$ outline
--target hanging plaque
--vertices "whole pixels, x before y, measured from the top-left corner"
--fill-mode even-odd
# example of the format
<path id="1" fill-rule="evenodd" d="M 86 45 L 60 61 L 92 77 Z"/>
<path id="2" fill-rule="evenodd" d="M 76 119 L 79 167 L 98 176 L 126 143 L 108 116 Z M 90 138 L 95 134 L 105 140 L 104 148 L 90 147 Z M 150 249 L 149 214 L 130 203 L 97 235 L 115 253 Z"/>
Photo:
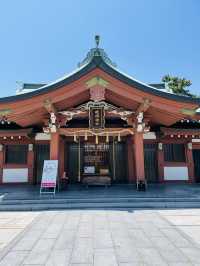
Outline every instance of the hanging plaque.
<path id="1" fill-rule="evenodd" d="M 97 106 L 93 105 L 95 106 L 90 106 L 89 113 L 89 125 L 90 129 L 103 129 L 105 126 L 105 115 L 104 106 L 100 106 L 96 105 Z"/>

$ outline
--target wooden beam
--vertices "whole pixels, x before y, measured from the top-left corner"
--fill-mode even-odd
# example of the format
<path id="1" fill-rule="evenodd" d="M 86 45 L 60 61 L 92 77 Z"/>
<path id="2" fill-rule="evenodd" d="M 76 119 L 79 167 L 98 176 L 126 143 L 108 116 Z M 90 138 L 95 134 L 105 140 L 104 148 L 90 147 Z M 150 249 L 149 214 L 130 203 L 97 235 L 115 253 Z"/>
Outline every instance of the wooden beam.
<path id="1" fill-rule="evenodd" d="M 140 103 L 137 109 L 136 110 L 136 117 L 140 112 L 144 112 L 143 113 L 147 111 L 147 110 L 150 106 L 151 101 L 147 98 L 145 99 L 144 100 L 141 104 Z"/>
<path id="2" fill-rule="evenodd" d="M 11 137 L 18 136 L 31 138 L 33 135 L 33 129 L 31 128 L 27 129 L 10 129 L 4 130 L 6 129 L 0 130 L 0 137 Z"/>
<path id="3" fill-rule="evenodd" d="M 74 134 L 78 135 L 79 136 L 85 136 L 86 131 L 89 137 L 90 136 L 94 136 L 95 134 L 101 136 L 106 136 L 108 133 L 109 135 L 110 136 L 118 136 L 119 132 L 121 136 L 132 135 L 134 134 L 134 129 L 132 128 L 106 128 L 102 131 L 97 132 L 93 132 L 93 131 L 87 128 L 59 128 L 58 132 L 59 132 L 60 135 L 70 136 L 74 136 Z"/>
<path id="4" fill-rule="evenodd" d="M 49 112 L 47 113 L 52 113 L 57 114 L 57 109 L 56 108 L 50 99 L 46 99 L 45 101 L 44 99 L 44 105 L 45 109 Z"/>

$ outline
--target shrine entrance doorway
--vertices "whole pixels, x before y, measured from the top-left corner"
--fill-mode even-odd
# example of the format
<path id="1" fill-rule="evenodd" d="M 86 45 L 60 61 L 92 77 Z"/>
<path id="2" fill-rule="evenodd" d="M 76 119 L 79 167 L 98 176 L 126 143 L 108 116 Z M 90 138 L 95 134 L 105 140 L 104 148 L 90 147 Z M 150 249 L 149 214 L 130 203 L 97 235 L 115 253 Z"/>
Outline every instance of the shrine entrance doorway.
<path id="1" fill-rule="evenodd" d="M 83 154 L 82 161 L 83 159 L 82 165 L 83 163 L 82 175 L 107 175 L 111 175 L 112 170 L 111 168 L 112 158 L 110 158 L 110 154 L 109 152 L 110 148 L 110 144 L 108 143 L 92 144 L 94 143 L 84 143 L 83 146 Z"/>
<path id="2" fill-rule="evenodd" d="M 66 143 L 65 150 L 65 170 L 69 177 L 69 183 L 73 184 L 75 183 L 82 182 L 85 176 L 90 176 L 91 178 L 97 176 L 109 176 L 112 183 L 128 183 L 127 158 L 127 146 L 125 142 L 120 142 L 114 141 L 107 143 L 102 142 L 97 144 L 89 142 Z"/>

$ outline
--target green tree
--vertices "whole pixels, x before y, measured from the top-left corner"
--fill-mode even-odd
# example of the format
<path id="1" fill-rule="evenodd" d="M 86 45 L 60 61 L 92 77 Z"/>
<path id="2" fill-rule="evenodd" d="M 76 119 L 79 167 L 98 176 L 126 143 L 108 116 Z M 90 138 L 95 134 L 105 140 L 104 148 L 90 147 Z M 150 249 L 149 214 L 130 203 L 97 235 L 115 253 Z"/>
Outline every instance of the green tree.
<path id="1" fill-rule="evenodd" d="M 191 81 L 184 78 L 180 78 L 175 76 L 165 75 L 164 77 L 163 75 L 162 81 L 167 84 L 168 88 L 174 93 L 189 96 L 195 96 L 191 94 L 187 88 L 188 87 L 192 85 L 192 83 Z"/>

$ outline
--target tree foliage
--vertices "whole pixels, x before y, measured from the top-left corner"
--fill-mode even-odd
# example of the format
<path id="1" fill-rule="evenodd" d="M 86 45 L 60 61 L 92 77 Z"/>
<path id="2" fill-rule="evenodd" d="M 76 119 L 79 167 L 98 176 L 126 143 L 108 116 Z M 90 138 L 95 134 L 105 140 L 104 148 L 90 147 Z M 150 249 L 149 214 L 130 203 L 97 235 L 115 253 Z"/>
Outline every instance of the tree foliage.
<path id="1" fill-rule="evenodd" d="M 191 81 L 184 78 L 180 78 L 175 76 L 165 75 L 164 77 L 163 75 L 162 81 L 166 83 L 167 84 L 169 89 L 174 93 L 189 96 L 193 96 L 187 88 L 188 87 L 192 85 L 192 83 Z"/>

